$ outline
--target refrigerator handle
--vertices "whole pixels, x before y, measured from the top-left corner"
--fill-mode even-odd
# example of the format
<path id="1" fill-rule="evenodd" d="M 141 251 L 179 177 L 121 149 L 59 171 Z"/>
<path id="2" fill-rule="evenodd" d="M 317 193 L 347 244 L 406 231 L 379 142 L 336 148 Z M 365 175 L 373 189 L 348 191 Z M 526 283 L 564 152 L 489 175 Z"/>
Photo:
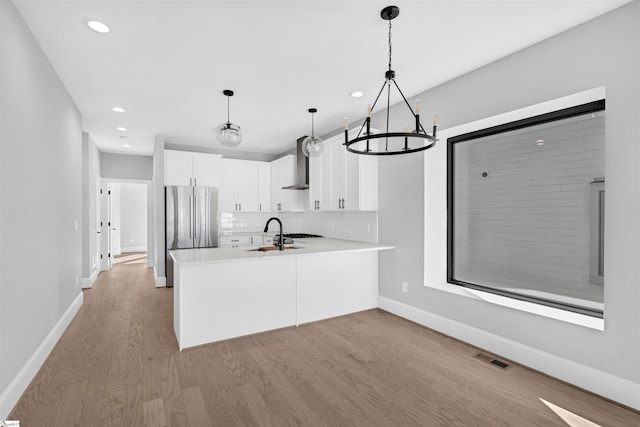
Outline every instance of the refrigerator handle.
<path id="1" fill-rule="evenodd" d="M 193 236 L 193 196 L 189 196 L 189 216 L 190 220 L 189 229 L 189 236 L 192 240 Z"/>
<path id="2" fill-rule="evenodd" d="M 194 238 L 198 240 L 197 247 L 199 247 L 203 244 L 199 241 L 201 235 L 200 234 L 200 213 L 198 203 L 198 199 L 197 190 L 196 192 L 194 188 L 194 213 L 193 217 L 194 227 Z"/>

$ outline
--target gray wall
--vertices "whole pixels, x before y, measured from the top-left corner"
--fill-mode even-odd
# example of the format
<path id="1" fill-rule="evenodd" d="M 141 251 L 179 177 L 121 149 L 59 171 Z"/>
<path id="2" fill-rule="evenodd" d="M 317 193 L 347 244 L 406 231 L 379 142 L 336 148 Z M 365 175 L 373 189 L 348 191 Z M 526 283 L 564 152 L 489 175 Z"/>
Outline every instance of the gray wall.
<path id="1" fill-rule="evenodd" d="M 100 169 L 102 177 L 106 179 L 144 180 L 151 180 L 153 175 L 153 156 L 131 155 L 108 153 L 102 153 L 100 157 Z"/>
<path id="2" fill-rule="evenodd" d="M 0 347 L 0 396 L 82 291 L 75 283 L 82 273 L 81 233 L 82 205 L 82 142 L 81 115 L 30 31 L 11 2 L 0 1 L 0 89 L 1 138 L 0 143 Z M 75 220 L 79 227 L 75 230 Z"/>
<path id="3" fill-rule="evenodd" d="M 607 203 L 606 238 L 605 331 L 598 331 L 424 287 L 424 176 L 431 173 L 424 168 L 424 157 L 420 155 L 381 159 L 379 171 L 379 241 L 396 245 L 395 251 L 382 252 L 380 259 L 380 295 L 452 320 L 476 329 L 573 362 L 638 383 L 640 379 L 640 293 L 640 266 L 638 259 L 640 236 L 640 182 L 637 173 L 640 151 L 639 106 L 640 4 L 636 1 L 617 10 L 460 77 L 419 95 L 423 111 L 440 111 L 441 128 L 445 129 L 601 86 L 606 86 L 607 95 L 606 158 Z M 406 115 L 405 105 L 392 108 L 392 118 Z M 401 293 L 401 281 L 409 281 L 409 293 Z M 379 113 L 374 119 L 374 125 L 382 119 Z M 434 155 L 428 150 L 426 156 Z"/>

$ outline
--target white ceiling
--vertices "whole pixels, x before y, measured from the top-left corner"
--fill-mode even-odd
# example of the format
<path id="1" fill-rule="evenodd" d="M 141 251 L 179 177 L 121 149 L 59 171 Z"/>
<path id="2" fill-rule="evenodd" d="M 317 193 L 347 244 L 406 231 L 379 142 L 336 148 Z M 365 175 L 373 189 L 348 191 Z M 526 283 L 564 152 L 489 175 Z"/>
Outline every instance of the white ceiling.
<path id="1" fill-rule="evenodd" d="M 387 23 L 378 16 L 381 9 L 391 3 L 400 7 L 400 16 L 393 21 L 393 66 L 398 84 L 407 98 L 630 2 L 626 0 L 395 1 L 319 0 L 276 1 L 80 0 L 13 0 L 81 112 L 84 130 L 90 133 L 102 151 L 150 155 L 157 134 L 163 135 L 172 143 L 220 148 L 211 129 L 227 120 L 226 99 L 221 90 L 232 89 L 236 94 L 231 99 L 231 121 L 241 125 L 244 137 L 238 150 L 277 154 L 292 148 L 297 138 L 310 132 L 310 107 L 316 107 L 316 134 L 321 135 L 341 127 L 345 115 L 355 120 L 363 117 L 384 81 L 388 58 Z M 103 36 L 88 29 L 84 23 L 93 19 L 106 23 L 112 30 Z M 356 100 L 348 95 L 353 90 L 364 90 L 365 96 Z M 423 99 L 423 111 L 438 110 Z M 125 114 L 112 112 L 114 105 L 126 108 Z M 441 123 L 446 123 L 447 111 L 439 111 Z M 129 128 L 127 132 L 116 131 L 117 126 Z"/>

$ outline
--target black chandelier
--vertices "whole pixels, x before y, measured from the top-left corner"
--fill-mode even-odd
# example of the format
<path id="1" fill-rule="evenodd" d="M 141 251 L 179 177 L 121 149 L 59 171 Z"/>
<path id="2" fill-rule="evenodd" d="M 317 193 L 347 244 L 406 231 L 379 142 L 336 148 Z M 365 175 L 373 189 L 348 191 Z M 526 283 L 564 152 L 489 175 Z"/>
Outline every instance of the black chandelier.
<path id="1" fill-rule="evenodd" d="M 392 44 L 391 39 L 391 21 L 399 15 L 399 8 L 394 5 L 383 8 L 380 14 L 382 19 L 388 21 L 389 37 L 389 56 L 388 69 L 385 74 L 385 81 L 372 106 L 368 107 L 366 118 L 355 138 L 349 140 L 348 121 L 345 117 L 344 131 L 346 148 L 349 152 L 366 155 L 391 155 L 404 154 L 422 151 L 433 147 L 436 143 L 437 113 L 434 117 L 432 135 L 428 134 L 420 122 L 420 110 L 419 99 L 416 103 L 415 113 L 395 80 L 395 72 L 391 67 Z M 415 122 L 415 128 L 412 132 L 406 127 L 403 132 L 389 132 L 389 115 L 391 88 L 392 84 L 397 89 L 412 115 Z M 386 86 L 387 90 L 386 129 L 384 133 L 371 134 L 371 114 Z M 384 143 L 380 142 L 374 148 L 371 140 L 381 140 L 384 139 Z M 395 140 L 396 144 L 390 144 L 390 140 Z"/>

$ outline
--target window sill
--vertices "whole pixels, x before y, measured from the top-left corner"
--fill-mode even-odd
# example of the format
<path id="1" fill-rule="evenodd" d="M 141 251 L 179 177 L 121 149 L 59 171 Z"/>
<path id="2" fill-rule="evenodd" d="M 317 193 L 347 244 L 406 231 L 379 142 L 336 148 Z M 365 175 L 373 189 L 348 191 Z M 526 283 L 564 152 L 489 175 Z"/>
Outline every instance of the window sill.
<path id="1" fill-rule="evenodd" d="M 425 284 L 425 286 L 435 289 L 458 295 L 475 299 L 529 313 L 534 314 L 585 327 L 597 330 L 604 331 L 604 319 L 589 316 L 560 309 L 510 298 L 490 293 L 464 287 L 448 283 L 440 283 L 436 284 Z"/>

